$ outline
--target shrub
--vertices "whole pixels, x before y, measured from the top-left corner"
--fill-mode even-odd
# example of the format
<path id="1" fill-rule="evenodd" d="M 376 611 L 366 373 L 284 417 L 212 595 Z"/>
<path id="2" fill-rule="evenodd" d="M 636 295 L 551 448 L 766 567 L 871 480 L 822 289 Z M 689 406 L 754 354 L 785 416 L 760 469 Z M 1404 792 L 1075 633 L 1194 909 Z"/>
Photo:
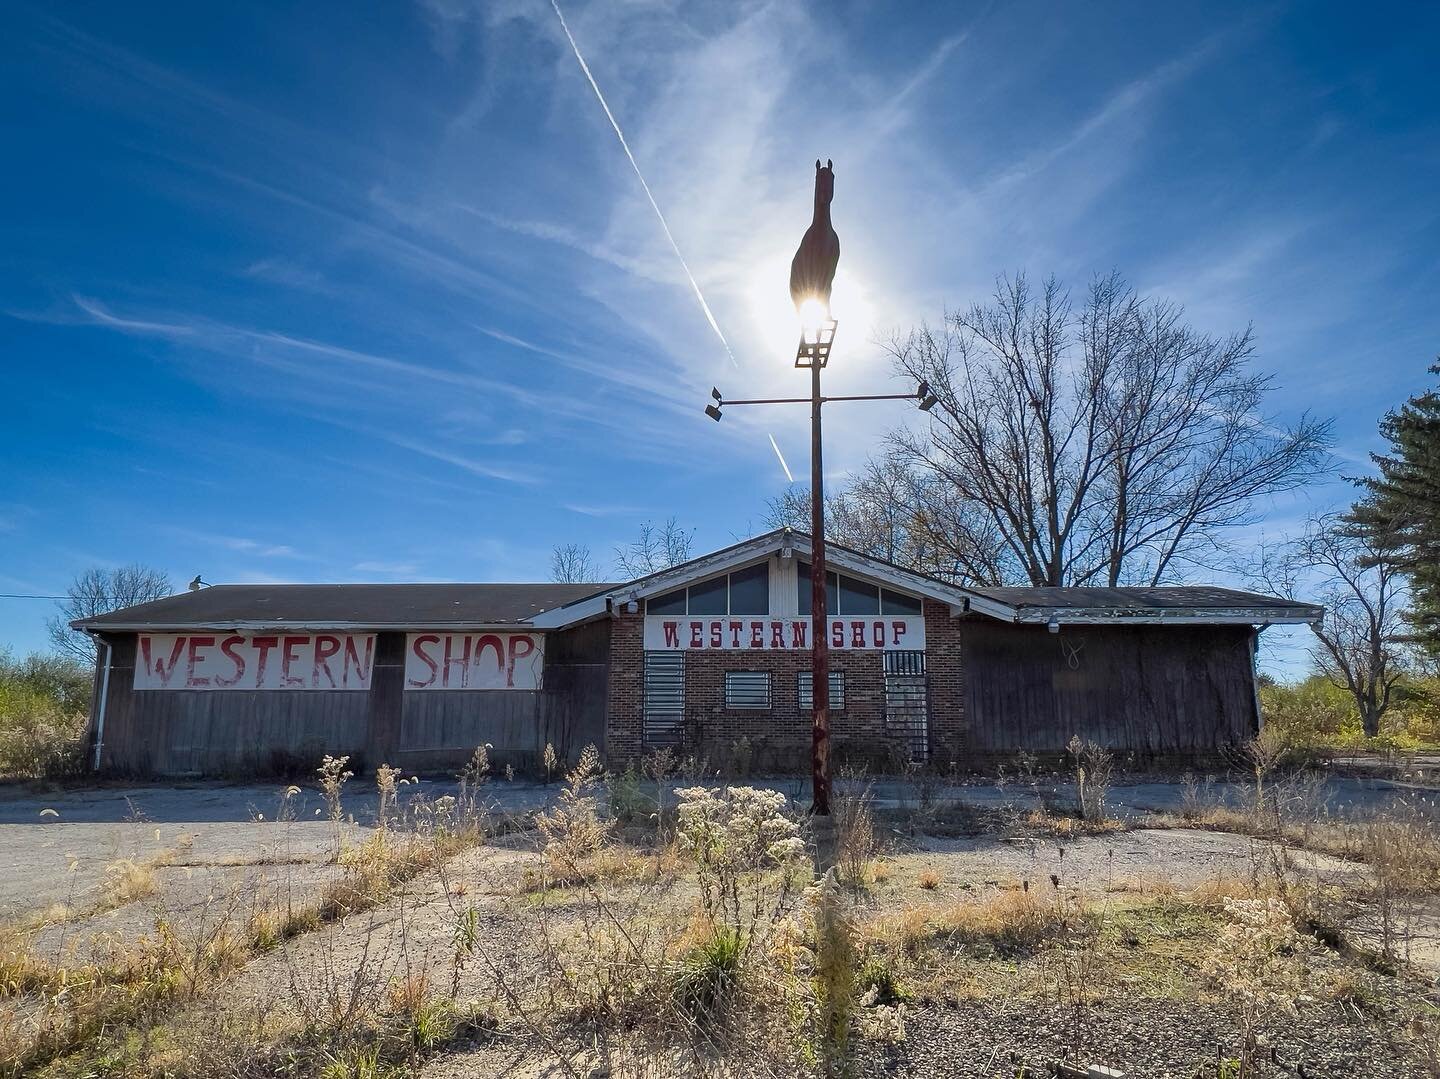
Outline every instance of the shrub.
<path id="1" fill-rule="evenodd" d="M 745 949 L 745 939 L 737 929 L 726 925 L 714 925 L 706 938 L 686 951 L 678 963 L 674 978 L 675 997 L 680 1006 L 692 1014 L 711 1014 L 723 1005 L 736 983 Z"/>
<path id="2" fill-rule="evenodd" d="M 1083 740 L 1075 734 L 1066 747 L 1073 760 L 1076 778 L 1078 815 L 1084 820 L 1093 823 L 1102 823 L 1107 819 L 1106 800 L 1113 770 L 1113 756 L 1108 750 L 1096 743 Z"/>
<path id="3" fill-rule="evenodd" d="M 611 825 L 600 818 L 593 791 L 603 774 L 598 753 L 593 744 L 585 747 L 576 766 L 566 775 L 566 783 L 555 808 L 537 817 L 537 824 L 546 841 L 545 852 L 553 870 L 564 879 L 572 879 L 581 872 L 581 863 L 590 855 L 600 850 L 609 837 Z"/>
<path id="4" fill-rule="evenodd" d="M 873 1004 L 892 1005 L 903 1002 L 908 999 L 908 995 L 901 987 L 896 979 L 893 970 L 883 957 L 871 956 L 865 961 L 856 977 L 856 989 Z"/>
<path id="5" fill-rule="evenodd" d="M 655 811 L 654 803 L 645 794 L 641 786 L 640 778 L 632 765 L 621 775 L 613 777 L 609 784 L 609 808 L 612 817 L 622 823 L 632 823 L 649 818 Z"/>
<path id="6" fill-rule="evenodd" d="M 759 922 L 776 918 L 791 890 L 790 866 L 806 852 L 796 822 L 785 815 L 786 796 L 774 791 L 745 787 L 714 789 L 698 787 L 679 790 L 677 837 L 680 849 L 695 860 L 703 910 L 710 920 L 747 933 Z"/>
<path id="7" fill-rule="evenodd" d="M 852 887 L 860 887 L 877 878 L 876 859 L 882 854 L 882 846 L 875 829 L 871 794 L 868 787 L 857 795 L 840 795 L 834 799 L 833 823 L 837 865 L 843 882 Z"/>
<path id="8" fill-rule="evenodd" d="M 85 768 L 86 705 L 70 687 L 55 684 L 38 657 L 32 657 L 23 664 L 17 664 L 0 652 L 0 778 L 52 778 L 80 774 Z"/>
<path id="9" fill-rule="evenodd" d="M 1240 1025 L 1240 1053 L 1235 1074 L 1242 1079 L 1256 1074 L 1260 1059 L 1258 1035 L 1262 1023 L 1277 1014 L 1295 1014 L 1295 999 L 1303 986 L 1303 972 L 1295 958 L 1304 943 L 1295 928 L 1291 914 L 1283 901 L 1276 898 L 1223 900 L 1224 908 L 1231 921 L 1218 934 L 1215 950 L 1206 967 L 1209 974 L 1236 1008 Z"/>
<path id="10" fill-rule="evenodd" d="M 844 1074 L 848 1063 L 848 1039 L 856 997 L 856 961 L 855 928 L 844 906 L 844 896 L 836 878 L 835 869 L 831 869 L 811 891 L 815 946 L 814 983 L 816 1010 L 815 1042 L 823 1073 L 826 1077 Z"/>

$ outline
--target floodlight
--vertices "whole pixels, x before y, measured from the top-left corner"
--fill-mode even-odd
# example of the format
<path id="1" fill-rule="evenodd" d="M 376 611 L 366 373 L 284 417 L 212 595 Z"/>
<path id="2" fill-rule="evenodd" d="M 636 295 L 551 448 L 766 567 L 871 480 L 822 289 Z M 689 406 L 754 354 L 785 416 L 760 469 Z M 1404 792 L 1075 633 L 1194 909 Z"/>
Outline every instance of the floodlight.
<path id="1" fill-rule="evenodd" d="M 722 415 L 721 409 L 714 405 L 708 405 L 705 409 L 705 414 L 717 422 L 721 421 Z"/>

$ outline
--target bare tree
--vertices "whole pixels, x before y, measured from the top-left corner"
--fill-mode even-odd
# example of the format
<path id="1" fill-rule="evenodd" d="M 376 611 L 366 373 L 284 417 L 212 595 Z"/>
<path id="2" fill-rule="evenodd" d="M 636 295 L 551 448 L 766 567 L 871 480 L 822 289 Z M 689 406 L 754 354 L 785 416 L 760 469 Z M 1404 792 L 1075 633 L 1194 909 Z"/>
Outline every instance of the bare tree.
<path id="1" fill-rule="evenodd" d="M 627 579 L 637 579 L 689 560 L 693 531 L 682 530 L 672 516 L 659 530 L 650 521 L 642 525 L 636 542 L 615 547 L 615 563 L 618 571 Z"/>
<path id="2" fill-rule="evenodd" d="M 1219 339 L 1185 326 L 1177 305 L 1138 297 L 1117 274 L 1095 279 L 1079 312 L 1053 277 L 1034 293 L 1024 276 L 1000 279 L 992 302 L 949 317 L 940 331 L 924 327 L 890 345 L 898 372 L 927 381 L 939 399 L 926 432 L 898 431 L 891 442 L 918 475 L 942 481 L 925 492 L 953 499 L 951 510 L 931 512 L 942 523 L 954 520 L 954 506 L 968 512 L 951 551 L 961 576 L 983 581 L 992 576 L 1039 585 L 1157 583 L 1176 576 L 1180 565 L 1212 565 L 1223 551 L 1223 529 L 1249 520 L 1259 498 L 1302 485 L 1328 464 L 1329 424 L 1304 416 L 1288 428 L 1260 414 L 1271 380 L 1248 370 L 1254 347 L 1250 330 Z"/>
<path id="3" fill-rule="evenodd" d="M 902 456 L 893 453 L 869 460 L 861 471 L 826 498 L 826 534 L 831 540 L 853 550 L 945 579 L 977 584 L 999 584 L 998 539 L 985 516 L 959 499 L 933 475 L 919 475 Z M 767 503 L 766 520 L 769 527 L 789 527 L 806 533 L 811 529 L 809 487 L 793 486 Z"/>
<path id="4" fill-rule="evenodd" d="M 593 557 L 591 550 L 587 545 L 572 543 L 553 547 L 551 557 L 551 580 L 558 583 L 594 583 L 600 580 L 599 568 Z"/>
<path id="5" fill-rule="evenodd" d="M 96 648 L 89 635 L 69 627 L 71 621 L 89 618 L 166 597 L 174 593 L 169 577 L 164 572 L 138 563 L 112 569 L 93 568 L 78 575 L 67 590 L 67 598 L 57 604 L 60 614 L 46 622 L 52 646 L 60 653 L 90 665 L 95 664 Z"/>
<path id="6" fill-rule="evenodd" d="M 1254 576 L 1268 589 L 1293 599 L 1301 592 L 1327 608 L 1323 620 L 1310 626 L 1318 642 L 1309 652 L 1318 670 L 1353 698 L 1367 737 L 1377 735 L 1395 688 L 1405 674 L 1405 593 L 1401 569 L 1394 560 L 1386 558 L 1366 539 L 1334 515 L 1313 520 L 1302 537 L 1275 550 L 1263 550 Z"/>

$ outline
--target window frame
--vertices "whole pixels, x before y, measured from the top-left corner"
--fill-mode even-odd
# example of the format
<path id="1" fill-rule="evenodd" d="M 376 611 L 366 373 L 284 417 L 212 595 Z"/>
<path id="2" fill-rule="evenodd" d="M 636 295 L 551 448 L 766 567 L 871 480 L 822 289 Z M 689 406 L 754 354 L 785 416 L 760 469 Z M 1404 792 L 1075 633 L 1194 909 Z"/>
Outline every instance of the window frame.
<path id="1" fill-rule="evenodd" d="M 687 616 L 693 614 L 703 617 L 722 617 L 732 615 L 747 617 L 768 617 L 771 613 L 771 561 L 766 559 L 688 584 L 645 600 L 645 614 L 659 616 Z M 763 605 L 765 610 L 735 612 L 731 592 L 731 578 L 737 575 L 749 575 L 764 569 Z M 695 611 L 691 609 L 691 594 L 693 590 L 724 581 L 725 611 Z M 684 597 L 683 610 L 652 610 L 652 605 L 663 601 L 673 604 L 677 597 Z"/>
<path id="2" fill-rule="evenodd" d="M 745 711 L 749 712 L 768 711 L 773 710 L 773 676 L 772 671 L 752 668 L 728 670 L 723 672 L 723 697 L 725 711 Z M 758 680 L 763 680 L 764 690 L 764 703 L 740 703 L 741 698 L 738 693 L 740 687 L 736 687 L 736 696 L 732 697 L 731 679 L 740 676 L 750 676 Z"/>
<path id="3" fill-rule="evenodd" d="M 867 617 L 873 616 L 918 617 L 923 616 L 923 597 L 835 570 L 827 569 L 827 612 L 832 617 L 846 616 Z M 877 590 L 876 610 L 857 611 L 845 608 L 843 601 L 845 594 L 844 581 L 850 581 L 867 591 L 872 588 Z M 799 614 L 803 616 L 811 611 L 810 594 L 810 563 L 797 559 L 796 597 Z M 914 610 L 892 611 L 886 609 L 887 596 L 914 604 Z"/>
<path id="4" fill-rule="evenodd" d="M 845 711 L 846 683 L 845 672 L 840 670 L 829 670 L 830 692 L 830 711 Z M 807 680 L 813 680 L 813 671 L 803 670 L 796 673 L 797 708 L 803 713 L 813 710 L 813 694 L 811 702 L 805 702 L 803 698 L 808 691 L 804 688 Z"/>

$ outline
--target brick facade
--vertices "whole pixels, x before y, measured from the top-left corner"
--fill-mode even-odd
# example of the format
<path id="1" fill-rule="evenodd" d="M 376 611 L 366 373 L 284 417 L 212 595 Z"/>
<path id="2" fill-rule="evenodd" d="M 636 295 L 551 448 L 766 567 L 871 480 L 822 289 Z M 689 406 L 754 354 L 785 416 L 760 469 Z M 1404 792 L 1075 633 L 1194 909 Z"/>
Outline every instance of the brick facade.
<path id="1" fill-rule="evenodd" d="M 708 756 L 712 763 L 738 763 L 764 771 L 808 767 L 812 719 L 798 704 L 798 675 L 812 665 L 810 651 L 763 652 L 703 650 L 686 652 L 684 742 L 686 751 Z M 832 735 L 836 761 L 892 762 L 900 751 L 886 730 L 884 668 L 880 651 L 831 651 L 831 670 L 845 673 L 845 708 L 832 711 Z M 948 763 L 962 751 L 965 734 L 965 677 L 961 630 L 946 604 L 926 599 L 922 610 L 926 623 L 929 730 L 931 760 Z M 614 767 L 643 756 L 644 674 L 644 613 L 617 613 L 612 620 L 605 756 Z M 771 707 L 767 710 L 725 708 L 724 673 L 729 670 L 763 670 L 771 673 Z"/>

